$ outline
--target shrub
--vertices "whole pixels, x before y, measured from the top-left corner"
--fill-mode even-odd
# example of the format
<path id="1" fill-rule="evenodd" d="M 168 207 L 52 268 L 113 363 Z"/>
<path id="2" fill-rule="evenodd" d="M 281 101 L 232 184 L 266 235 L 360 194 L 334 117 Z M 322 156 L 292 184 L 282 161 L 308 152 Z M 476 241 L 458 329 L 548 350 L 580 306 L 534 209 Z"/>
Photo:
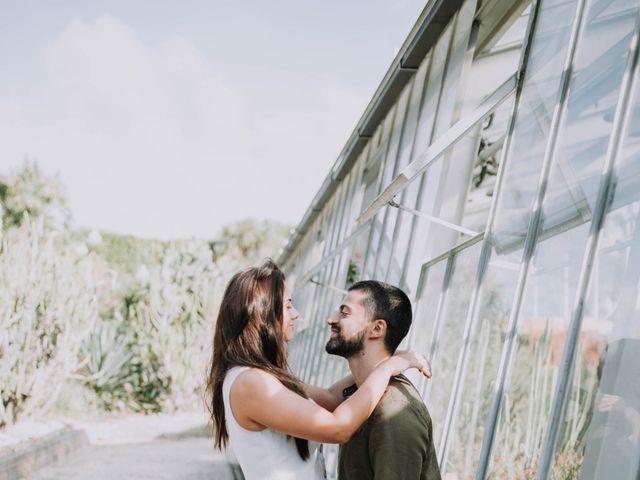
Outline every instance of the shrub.
<path id="1" fill-rule="evenodd" d="M 72 245 L 65 243 L 61 233 L 45 229 L 43 220 L 31 221 L 26 214 L 20 227 L 5 232 L 0 247 L 0 380 L 0 428 L 10 425 L 20 418 L 47 411 L 55 400 L 59 388 L 78 366 L 78 351 L 85 336 L 95 323 L 98 316 L 98 294 L 101 262 L 93 255 L 79 255 Z"/>
<path id="2" fill-rule="evenodd" d="M 158 263 L 139 269 L 139 274 L 119 294 L 119 298 L 84 344 L 82 354 L 84 361 L 83 373 L 86 385 L 97 393 L 104 408 L 108 410 L 122 410 L 146 412 L 155 412 L 193 404 L 199 400 L 198 392 L 202 384 L 208 353 L 212 317 L 219 276 L 212 261 L 209 248 L 205 242 L 171 242 L 166 246 Z"/>

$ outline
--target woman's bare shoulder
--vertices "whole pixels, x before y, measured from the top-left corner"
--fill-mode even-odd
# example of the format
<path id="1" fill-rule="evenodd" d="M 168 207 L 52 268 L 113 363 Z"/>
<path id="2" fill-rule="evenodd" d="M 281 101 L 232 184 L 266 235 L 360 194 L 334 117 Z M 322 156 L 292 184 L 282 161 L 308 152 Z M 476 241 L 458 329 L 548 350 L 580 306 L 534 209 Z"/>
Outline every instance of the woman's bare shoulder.
<path id="1" fill-rule="evenodd" d="M 271 392 L 284 387 L 280 381 L 271 373 L 256 367 L 250 367 L 238 375 L 238 376 L 233 386 L 235 391 L 246 391 L 254 394 L 262 391 L 267 392 Z"/>

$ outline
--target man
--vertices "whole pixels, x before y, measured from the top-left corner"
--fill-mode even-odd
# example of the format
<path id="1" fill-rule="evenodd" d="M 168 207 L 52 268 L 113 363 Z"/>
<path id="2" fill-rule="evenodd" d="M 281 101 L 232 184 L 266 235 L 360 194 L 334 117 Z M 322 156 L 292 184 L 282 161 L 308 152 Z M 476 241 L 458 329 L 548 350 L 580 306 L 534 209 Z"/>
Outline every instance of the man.
<path id="1" fill-rule="evenodd" d="M 371 416 L 340 450 L 338 476 L 340 480 L 402 479 L 439 480 L 440 474 L 433 443 L 431 418 L 417 390 L 404 375 L 398 375 L 391 380 L 385 393 Z M 344 390 L 345 397 L 353 393 L 379 363 L 393 354 L 409 330 L 412 319 L 411 304 L 405 293 L 396 287 L 377 281 L 360 281 L 350 287 L 344 302 L 328 321 L 331 331 L 330 338 L 326 345 L 326 352 L 345 357 L 348 361 L 355 385 Z"/>

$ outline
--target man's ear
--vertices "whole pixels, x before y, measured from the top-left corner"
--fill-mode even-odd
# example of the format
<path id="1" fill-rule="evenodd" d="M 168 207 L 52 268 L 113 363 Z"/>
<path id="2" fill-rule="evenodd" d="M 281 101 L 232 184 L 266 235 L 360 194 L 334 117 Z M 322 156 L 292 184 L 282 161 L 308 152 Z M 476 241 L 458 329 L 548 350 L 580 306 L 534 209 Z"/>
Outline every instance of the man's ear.
<path id="1" fill-rule="evenodd" d="M 383 319 L 377 319 L 372 321 L 372 325 L 370 329 L 370 338 L 383 338 L 386 336 L 387 326 L 387 322 Z"/>

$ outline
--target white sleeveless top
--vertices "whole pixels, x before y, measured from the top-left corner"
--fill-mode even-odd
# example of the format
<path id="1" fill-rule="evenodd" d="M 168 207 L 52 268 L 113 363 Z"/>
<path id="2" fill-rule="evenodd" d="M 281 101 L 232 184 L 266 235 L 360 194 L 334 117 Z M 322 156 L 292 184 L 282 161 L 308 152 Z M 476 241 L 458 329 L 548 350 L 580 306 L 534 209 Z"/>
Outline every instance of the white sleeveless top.
<path id="1" fill-rule="evenodd" d="M 230 401 L 230 391 L 233 383 L 241 373 L 248 369 L 248 367 L 233 367 L 227 372 L 223 385 L 223 397 L 226 422 L 230 446 L 240 465 L 246 480 L 287 480 L 308 479 L 313 480 L 324 479 L 323 468 L 320 462 L 316 462 L 316 452 L 310 455 L 309 460 L 305 461 L 300 458 L 293 440 L 288 438 L 285 434 L 267 428 L 261 431 L 250 431 L 239 425 L 232 412 Z"/>

